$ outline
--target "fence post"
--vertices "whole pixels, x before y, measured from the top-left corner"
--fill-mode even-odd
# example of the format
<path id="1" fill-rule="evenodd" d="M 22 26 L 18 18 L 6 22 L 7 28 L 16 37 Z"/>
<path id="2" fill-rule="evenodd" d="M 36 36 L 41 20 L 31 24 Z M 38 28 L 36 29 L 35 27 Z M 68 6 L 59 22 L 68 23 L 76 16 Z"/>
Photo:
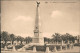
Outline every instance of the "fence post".
<path id="1" fill-rule="evenodd" d="M 33 52 L 36 52 L 36 46 L 33 46 Z"/>
<path id="2" fill-rule="evenodd" d="M 47 45 L 46 49 L 46 53 L 47 53 L 51 52 L 49 51 L 49 47 Z"/>
<path id="3" fill-rule="evenodd" d="M 7 47 L 5 45 L 4 50 L 7 50 Z"/>
<path id="4" fill-rule="evenodd" d="M 57 49 L 56 46 L 54 46 L 54 50 L 56 53 Z"/>
<path id="5" fill-rule="evenodd" d="M 60 47 L 60 50 L 62 50 L 62 44 Z"/>

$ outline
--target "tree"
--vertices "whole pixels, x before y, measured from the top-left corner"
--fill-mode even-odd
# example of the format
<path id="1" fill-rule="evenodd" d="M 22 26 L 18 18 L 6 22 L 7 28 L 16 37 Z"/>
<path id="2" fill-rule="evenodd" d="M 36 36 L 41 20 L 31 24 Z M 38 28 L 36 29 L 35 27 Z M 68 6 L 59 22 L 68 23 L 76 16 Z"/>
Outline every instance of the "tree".
<path id="1" fill-rule="evenodd" d="M 31 37 L 27 37 L 23 40 L 27 42 L 25 43 L 29 43 L 32 42 L 32 38 Z"/>
<path id="2" fill-rule="evenodd" d="M 28 43 L 32 42 L 32 38 L 30 37 L 28 37 Z"/>
<path id="3" fill-rule="evenodd" d="M 13 45 L 13 41 L 14 42 L 16 38 L 14 34 L 10 34 L 10 37 Z"/>
<path id="4" fill-rule="evenodd" d="M 53 41 L 57 41 L 55 42 L 60 41 L 62 40 L 62 39 L 60 35 L 62 34 L 56 33 L 52 35 L 53 39 Z"/>
<path id="5" fill-rule="evenodd" d="M 44 42 L 48 42 L 48 38 L 44 37 Z"/>
<path id="6" fill-rule="evenodd" d="M 23 39 L 25 40 L 23 41 L 27 41 L 25 42 L 28 43 L 28 38 L 27 37 Z"/>
<path id="7" fill-rule="evenodd" d="M 66 41 L 67 43 L 68 40 L 74 42 L 75 38 L 75 37 L 68 33 L 67 33 L 65 34 L 64 34 L 61 36 L 62 40 Z"/>
<path id="8" fill-rule="evenodd" d="M 1 33 L 1 38 L 4 42 L 5 40 L 5 45 L 8 43 L 6 42 L 11 40 L 10 39 L 8 32 L 4 31 Z"/>
<path id="9" fill-rule="evenodd" d="M 20 36 L 19 35 L 16 39 L 18 40 L 16 41 L 21 41 L 21 45 L 24 40 L 24 38 Z"/>

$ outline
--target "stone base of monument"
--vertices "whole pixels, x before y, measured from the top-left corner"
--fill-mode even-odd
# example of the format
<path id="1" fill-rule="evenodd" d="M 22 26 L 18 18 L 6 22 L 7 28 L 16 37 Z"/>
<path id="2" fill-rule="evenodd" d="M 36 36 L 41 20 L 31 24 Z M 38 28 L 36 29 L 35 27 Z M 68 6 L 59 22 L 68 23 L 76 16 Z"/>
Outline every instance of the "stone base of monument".
<path id="1" fill-rule="evenodd" d="M 43 43 L 33 43 L 29 44 L 32 45 L 35 46 L 33 45 L 38 46 L 43 46 L 45 44 Z"/>

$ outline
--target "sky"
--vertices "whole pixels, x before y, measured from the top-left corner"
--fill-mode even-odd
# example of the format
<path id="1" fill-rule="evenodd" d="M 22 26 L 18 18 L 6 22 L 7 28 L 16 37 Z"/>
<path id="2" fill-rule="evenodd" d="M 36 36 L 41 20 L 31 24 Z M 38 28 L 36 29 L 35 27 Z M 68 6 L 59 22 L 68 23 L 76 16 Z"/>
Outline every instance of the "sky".
<path id="1" fill-rule="evenodd" d="M 56 2 L 58 3 L 53 3 L 53 1 L 47 1 L 47 3 L 44 1 L 40 1 L 39 10 L 39 19 L 40 31 L 42 32 L 41 35 L 41 36 L 46 37 L 50 37 L 53 35 L 51 34 L 58 33 L 62 34 L 69 33 L 75 36 L 79 34 L 80 34 L 80 2 L 68 3 L 60 3 Z M 2 1 L 1 4 L 1 31 L 7 31 L 7 32 L 15 34 L 16 36 L 20 36 L 25 37 L 29 36 L 33 37 L 34 35 L 34 31 L 33 33 L 35 23 L 36 11 L 36 1 Z"/>

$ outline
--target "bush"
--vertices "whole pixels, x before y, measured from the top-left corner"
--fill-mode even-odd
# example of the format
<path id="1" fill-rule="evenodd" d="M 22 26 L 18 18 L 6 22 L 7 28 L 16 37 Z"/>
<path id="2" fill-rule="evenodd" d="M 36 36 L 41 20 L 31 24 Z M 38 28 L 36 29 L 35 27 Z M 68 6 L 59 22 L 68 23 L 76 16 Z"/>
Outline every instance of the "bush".
<path id="1" fill-rule="evenodd" d="M 22 44 L 18 45 L 16 45 L 15 48 L 18 49 L 22 48 L 24 45 Z"/>
<path id="2" fill-rule="evenodd" d="M 6 47 L 9 49 L 13 49 L 13 47 Z"/>
<path id="3" fill-rule="evenodd" d="M 45 46 L 36 46 L 36 50 L 39 51 L 45 51 L 45 49 L 46 51 Z M 31 46 L 31 47 L 25 49 L 28 50 L 33 50 L 33 47 L 35 46 Z"/>
<path id="4" fill-rule="evenodd" d="M 80 43 L 75 43 L 74 46 L 80 46 Z"/>
<path id="5" fill-rule="evenodd" d="M 5 44 L 1 44 L 1 48 L 4 48 L 5 46 Z"/>
<path id="6" fill-rule="evenodd" d="M 45 51 L 46 49 L 46 47 L 44 46 L 36 46 L 36 50 L 39 51 Z"/>
<path id="7" fill-rule="evenodd" d="M 26 48 L 26 50 L 33 50 L 33 45 L 32 47 Z"/>
<path id="8" fill-rule="evenodd" d="M 42 51 L 45 52 L 46 51 L 46 47 L 49 47 L 49 50 L 52 51 L 53 51 L 54 47 L 53 45 L 44 46 L 46 45 L 42 46 L 36 46 L 36 50 L 38 51 Z M 33 47 L 32 45 L 32 47 L 26 48 L 26 50 L 33 50 L 34 45 Z M 60 48 L 60 46 L 56 46 L 57 50 L 61 49 Z M 63 48 L 65 48 L 64 46 Z"/>

